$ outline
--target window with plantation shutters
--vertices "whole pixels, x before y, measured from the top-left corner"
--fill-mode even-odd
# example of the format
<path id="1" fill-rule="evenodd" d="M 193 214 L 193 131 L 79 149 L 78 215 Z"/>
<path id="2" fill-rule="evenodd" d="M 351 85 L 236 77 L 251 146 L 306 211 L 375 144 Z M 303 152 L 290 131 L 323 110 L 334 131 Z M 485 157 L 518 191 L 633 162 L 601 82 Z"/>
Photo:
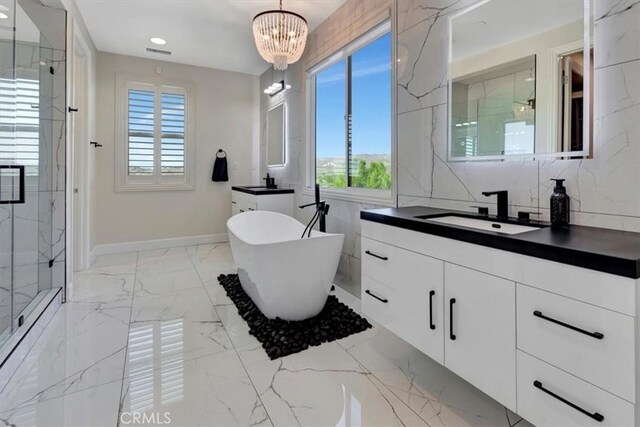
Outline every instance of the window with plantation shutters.
<path id="1" fill-rule="evenodd" d="M 40 127 L 39 126 L 39 81 L 29 79 L 10 79 L 0 78 L 0 103 L 2 107 L 0 115 L 0 163 L 20 165 L 25 165 L 26 176 L 38 176 Z"/>
<path id="2" fill-rule="evenodd" d="M 153 91 L 147 91 L 130 89 L 128 93 L 128 174 L 141 176 L 154 174 L 155 129 L 155 95 Z"/>
<path id="3" fill-rule="evenodd" d="M 185 135 L 184 131 L 185 119 L 184 113 L 185 101 L 184 95 L 162 93 L 161 101 L 162 114 L 161 121 L 161 173 L 168 175 L 180 175 L 184 174 L 184 139 Z"/>
<path id="4" fill-rule="evenodd" d="M 120 155 L 122 172 L 118 178 L 118 191 L 125 191 L 193 189 L 193 158 L 192 136 L 193 98 L 191 88 L 187 86 L 167 85 L 126 81 L 120 78 L 120 85 L 125 95 L 123 116 L 124 120 L 124 142 Z"/>

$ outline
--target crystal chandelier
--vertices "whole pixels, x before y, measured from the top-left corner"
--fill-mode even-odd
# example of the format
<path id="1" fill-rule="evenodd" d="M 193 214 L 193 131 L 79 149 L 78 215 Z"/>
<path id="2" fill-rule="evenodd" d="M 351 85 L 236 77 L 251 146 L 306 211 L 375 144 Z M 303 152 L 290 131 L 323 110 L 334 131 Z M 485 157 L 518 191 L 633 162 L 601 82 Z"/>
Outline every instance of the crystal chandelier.
<path id="1" fill-rule="evenodd" d="M 253 20 L 253 32 L 256 45 L 259 52 L 263 59 L 274 64 L 274 68 L 278 70 L 283 70 L 287 69 L 288 65 L 297 62 L 302 55 L 305 47 L 308 31 L 307 21 L 301 16 L 295 13 L 288 11 L 282 10 L 282 0 L 280 0 L 280 9 L 265 11 L 255 16 Z"/>

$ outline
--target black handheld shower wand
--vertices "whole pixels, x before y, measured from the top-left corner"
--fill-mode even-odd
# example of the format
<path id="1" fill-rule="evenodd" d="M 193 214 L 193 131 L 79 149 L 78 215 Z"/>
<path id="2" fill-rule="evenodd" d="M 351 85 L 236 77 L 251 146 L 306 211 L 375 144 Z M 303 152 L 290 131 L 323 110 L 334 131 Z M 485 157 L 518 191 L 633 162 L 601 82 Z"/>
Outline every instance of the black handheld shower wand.
<path id="1" fill-rule="evenodd" d="M 326 201 L 320 199 L 320 185 L 316 183 L 315 186 L 315 202 L 304 205 L 299 206 L 301 209 L 312 206 L 316 206 L 316 211 L 313 216 L 311 220 L 305 229 L 302 238 L 306 234 L 308 229 L 308 235 L 310 235 L 311 230 L 315 224 L 315 223 L 319 221 L 319 230 L 322 232 L 326 232 L 326 215 L 328 214 L 330 205 L 326 203 Z"/>

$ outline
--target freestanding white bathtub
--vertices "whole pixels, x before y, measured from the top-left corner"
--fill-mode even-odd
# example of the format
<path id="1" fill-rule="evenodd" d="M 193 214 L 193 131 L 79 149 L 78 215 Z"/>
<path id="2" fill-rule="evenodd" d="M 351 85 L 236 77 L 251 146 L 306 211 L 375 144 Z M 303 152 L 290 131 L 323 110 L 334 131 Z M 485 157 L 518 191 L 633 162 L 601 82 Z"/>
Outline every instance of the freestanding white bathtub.
<path id="1" fill-rule="evenodd" d="M 331 234 L 312 231 L 311 237 L 301 238 L 305 226 L 293 218 L 279 213 L 263 211 L 253 211 L 238 214 L 229 219 L 227 224 L 232 252 L 242 287 L 265 316 L 272 319 L 277 317 L 287 320 L 302 320 L 317 315 L 325 305 L 337 268 L 344 238 L 343 234 Z"/>

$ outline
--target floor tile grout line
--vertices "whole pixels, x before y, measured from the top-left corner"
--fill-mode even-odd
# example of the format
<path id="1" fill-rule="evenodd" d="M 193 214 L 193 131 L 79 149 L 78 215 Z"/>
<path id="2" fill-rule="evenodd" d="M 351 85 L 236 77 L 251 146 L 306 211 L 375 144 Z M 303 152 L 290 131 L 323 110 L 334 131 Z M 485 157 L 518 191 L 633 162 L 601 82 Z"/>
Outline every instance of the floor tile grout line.
<path id="1" fill-rule="evenodd" d="M 370 370 L 367 366 L 338 343 L 338 339 L 336 342 L 340 348 L 344 351 L 364 369 L 371 375 L 378 380 L 383 387 L 394 396 L 428 426 L 430 426 L 429 422 L 426 420 L 411 407 L 399 396 L 392 390 L 388 387 L 386 383 L 375 374 L 374 371 Z M 363 331 L 359 333 L 363 333 L 367 331 Z M 406 376 L 402 370 L 398 367 L 402 372 Z"/>
<path id="2" fill-rule="evenodd" d="M 120 426 L 120 417 L 123 405 L 123 397 L 125 380 L 125 373 L 127 365 L 127 360 L 129 352 L 129 340 L 131 325 L 133 306 L 135 295 L 136 281 L 138 266 L 139 252 L 136 252 L 136 259 L 134 272 L 133 277 L 130 306 L 130 312 L 127 331 L 127 335 L 125 353 L 125 357 L 123 362 L 121 382 L 121 388 L 120 395 L 118 401 L 118 408 L 117 410 L 115 426 Z"/>
<path id="3" fill-rule="evenodd" d="M 275 426 L 265 404 L 264 403 L 261 396 L 256 387 L 254 382 L 251 377 L 242 359 L 239 354 L 237 349 L 224 323 L 211 297 L 205 287 L 201 277 L 194 264 L 190 253 L 189 255 L 191 261 L 196 272 L 209 299 L 216 314 L 221 321 L 222 326 L 229 340 L 229 342 L 232 348 L 243 368 L 256 394 L 257 399 L 259 400 L 262 407 L 266 414 L 268 419 L 272 426 Z"/>
<path id="4" fill-rule="evenodd" d="M 98 388 L 110 385 L 115 383 L 121 381 L 121 379 L 115 379 L 110 381 L 96 385 L 69 392 L 64 393 L 57 396 L 40 400 L 30 403 L 24 404 L 9 408 L 0 412 L 0 419 L 2 415 L 15 412 L 23 409 L 28 408 L 39 405 L 45 402 L 49 402 L 58 399 L 62 399 L 76 394 L 86 392 Z"/>

